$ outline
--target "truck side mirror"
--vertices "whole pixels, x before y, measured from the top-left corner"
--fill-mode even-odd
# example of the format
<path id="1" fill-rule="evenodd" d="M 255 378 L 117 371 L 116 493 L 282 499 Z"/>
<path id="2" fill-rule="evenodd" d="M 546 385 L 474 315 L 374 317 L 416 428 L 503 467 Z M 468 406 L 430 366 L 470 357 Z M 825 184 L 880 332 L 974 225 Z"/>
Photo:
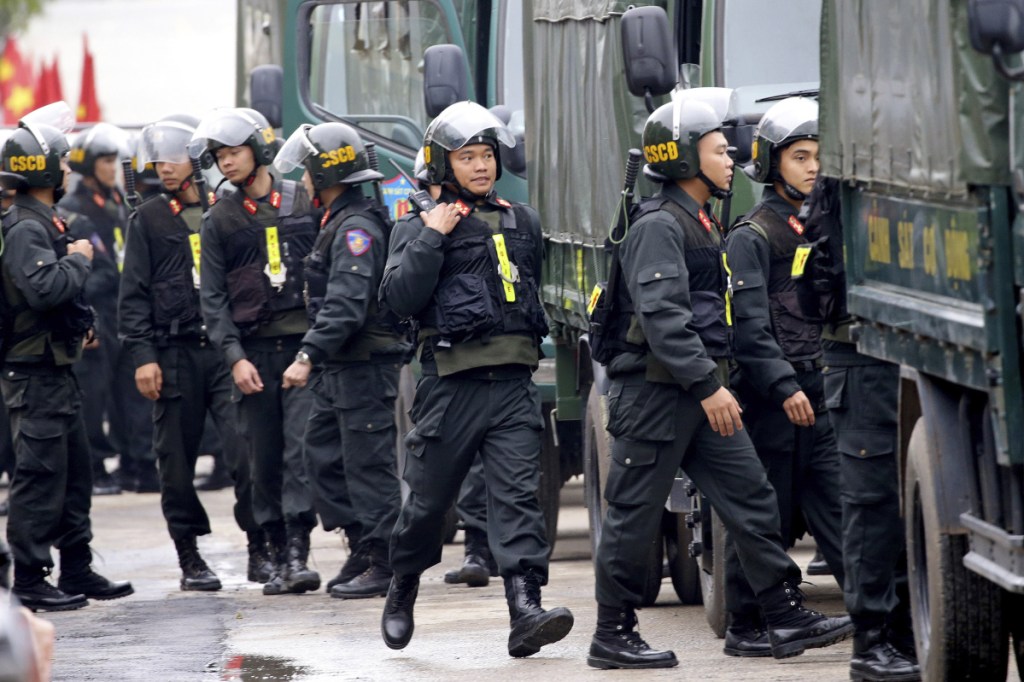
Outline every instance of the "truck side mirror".
<path id="1" fill-rule="evenodd" d="M 460 47 L 450 44 L 439 44 L 427 48 L 424 53 L 423 84 L 424 104 L 427 115 L 431 118 L 435 117 L 452 104 L 469 99 L 468 86 L 468 67 L 466 58 Z"/>
<path id="2" fill-rule="evenodd" d="M 271 64 L 254 67 L 250 73 L 250 107 L 265 116 L 272 128 L 282 128 L 283 88 L 283 68 L 279 65 Z"/>
<path id="3" fill-rule="evenodd" d="M 972 47 L 980 53 L 991 55 L 996 69 L 1004 76 L 1013 80 L 1024 80 L 1024 68 L 1020 67 L 1011 68 L 1005 60 L 1008 55 L 1024 51 L 1024 0 L 970 0 L 968 6 L 968 19 L 969 33 Z"/>
<path id="4" fill-rule="evenodd" d="M 633 96 L 644 96 L 649 110 L 653 112 L 653 97 L 666 94 L 672 91 L 678 80 L 677 68 L 667 14 L 660 6 L 631 7 L 621 17 L 621 38 L 627 85 Z"/>

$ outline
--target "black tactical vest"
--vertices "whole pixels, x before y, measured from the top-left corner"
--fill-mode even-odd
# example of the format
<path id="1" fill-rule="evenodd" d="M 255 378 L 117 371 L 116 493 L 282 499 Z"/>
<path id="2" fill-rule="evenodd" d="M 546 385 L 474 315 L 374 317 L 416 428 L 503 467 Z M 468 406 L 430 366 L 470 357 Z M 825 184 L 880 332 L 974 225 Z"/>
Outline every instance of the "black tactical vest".
<path id="1" fill-rule="evenodd" d="M 112 260 L 116 262 L 120 268 L 128 217 L 127 208 L 119 194 L 112 192 L 110 197 L 104 197 L 81 184 L 76 192 L 57 208 L 60 210 L 78 213 L 88 218 L 96 228 Z M 114 229 L 118 229 L 122 232 L 119 239 Z M 97 203 L 96 197 L 100 197 L 103 203 Z"/>
<path id="2" fill-rule="evenodd" d="M 7 359 L 14 361 L 23 361 L 45 356 L 46 341 L 38 338 L 49 336 L 51 343 L 65 343 L 64 351 L 69 358 L 80 357 L 80 345 L 85 334 L 96 323 L 93 311 L 86 303 L 83 290 L 70 300 L 46 311 L 38 311 L 31 308 L 24 297 L 12 282 L 4 281 L 3 286 L 3 352 Z M 15 205 L 3 214 L 2 229 L 4 237 L 18 223 L 24 220 L 34 220 L 44 225 L 58 260 L 67 256 L 68 235 L 64 231 L 64 224 L 55 213 L 49 216 L 36 211 Z"/>
<path id="3" fill-rule="evenodd" d="M 178 200 L 168 195 L 162 194 L 145 201 L 137 210 L 139 219 L 147 232 L 150 244 L 150 298 L 153 315 L 152 321 L 158 336 L 178 337 L 201 334 L 202 318 L 199 295 L 193 275 L 194 261 L 189 236 L 193 234 L 180 214 L 185 208 Z"/>
<path id="4" fill-rule="evenodd" d="M 332 247 L 340 227 L 351 217 L 358 216 L 378 226 L 385 239 L 385 250 L 390 237 L 391 223 L 390 217 L 385 209 L 369 199 L 361 198 L 346 204 L 337 214 L 330 214 L 305 261 L 305 285 L 304 294 L 309 324 L 311 328 L 324 304 L 332 266 Z M 377 297 L 373 295 L 370 300 L 365 323 L 362 329 L 350 337 L 335 358 L 328 359 L 338 361 L 366 361 L 373 353 L 386 352 L 406 352 L 408 345 L 399 329 L 400 321 L 394 314 L 380 309 Z M 375 293 L 382 273 L 378 272 L 376 276 Z"/>
<path id="5" fill-rule="evenodd" d="M 538 283 L 540 273 L 534 271 L 534 255 L 540 247 L 532 230 L 527 229 L 533 219 L 523 206 L 510 204 L 500 209 L 500 230 L 495 232 L 489 224 L 472 213 L 462 218 L 451 233 L 432 299 L 418 317 L 421 328 L 437 330 L 435 345 L 443 348 L 455 343 L 476 339 L 487 340 L 494 336 L 509 334 L 525 335 L 539 341 L 547 334 L 548 326 L 539 299 Z"/>
<path id="6" fill-rule="evenodd" d="M 755 207 L 754 211 L 735 226 L 748 225 L 768 241 L 770 248 L 770 264 L 766 284 L 773 335 L 787 360 L 794 362 L 818 359 L 822 355 L 821 340 L 821 325 L 807 320 L 802 310 L 797 293 L 797 285 L 792 278 L 792 267 L 797 248 L 808 241 L 804 234 L 804 227 L 794 215 L 787 220 L 770 207 L 762 203 Z"/>
<path id="7" fill-rule="evenodd" d="M 728 358 L 732 356 L 731 325 L 726 306 L 729 282 L 725 264 L 723 242 L 717 222 L 709 215 L 707 226 L 695 220 L 678 204 L 666 197 L 653 197 L 643 201 L 631 219 L 635 221 L 649 213 L 664 210 L 671 214 L 684 233 L 685 248 L 684 259 L 688 274 L 692 317 L 690 323 L 711 358 Z M 627 286 L 618 286 L 610 332 L 621 352 L 645 353 L 648 348 L 635 317 Z"/>
<path id="8" fill-rule="evenodd" d="M 304 260 L 314 245 L 318 231 L 307 192 L 293 181 L 285 180 L 275 184 L 270 197 L 271 206 L 277 204 L 273 215 L 257 210 L 257 205 L 240 190 L 222 199 L 213 210 L 223 234 L 227 290 L 231 304 L 232 320 L 243 335 L 248 335 L 264 324 L 289 311 L 305 309 L 303 296 L 304 276 Z M 276 228 L 277 251 L 285 275 L 279 284 L 273 284 L 267 273 L 270 265 L 268 243 L 271 239 L 267 228 Z"/>

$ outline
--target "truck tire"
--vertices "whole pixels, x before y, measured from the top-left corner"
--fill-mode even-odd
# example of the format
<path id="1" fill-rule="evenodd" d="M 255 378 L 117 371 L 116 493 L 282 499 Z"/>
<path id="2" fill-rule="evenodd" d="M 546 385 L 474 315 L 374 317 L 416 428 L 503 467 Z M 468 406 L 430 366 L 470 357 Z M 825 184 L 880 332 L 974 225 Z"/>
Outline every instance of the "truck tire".
<path id="1" fill-rule="evenodd" d="M 606 398 L 592 386 L 589 392 L 585 410 L 583 439 L 584 467 L 584 494 L 590 530 L 592 559 L 596 564 L 604 517 L 608 506 L 603 496 L 603 485 L 608 473 L 612 438 L 606 430 L 607 418 Z M 649 606 L 655 602 L 659 593 L 663 574 L 663 540 L 660 534 L 651 548 L 642 601 L 640 606 Z"/>
<path id="2" fill-rule="evenodd" d="M 538 502 L 544 515 L 547 540 L 549 545 L 549 557 L 556 544 L 562 482 L 561 473 L 561 464 L 559 448 L 555 446 L 552 430 L 549 424 L 547 429 L 542 433 L 542 446 L 540 456 L 540 480 L 538 488 Z"/>
<path id="3" fill-rule="evenodd" d="M 693 530 L 687 526 L 685 514 L 666 511 L 663 517 L 662 529 L 665 542 L 665 555 L 672 584 L 677 596 L 683 605 L 698 605 L 703 603 L 701 583 L 701 570 L 697 562 L 690 554 L 690 545 L 694 537 Z"/>
<path id="4" fill-rule="evenodd" d="M 403 477 L 405 458 L 404 437 L 413 426 L 409 413 L 412 406 L 415 394 L 416 380 L 410 367 L 407 363 L 400 371 L 398 390 L 395 404 L 396 442 L 396 461 L 403 503 L 408 496 L 409 489 Z M 454 503 L 446 513 L 444 531 L 443 535 L 445 545 L 453 542 L 458 529 L 458 518 Z"/>
<path id="5" fill-rule="evenodd" d="M 722 522 L 705 498 L 699 494 L 693 497 L 700 512 L 700 523 L 695 525 L 693 533 L 701 541 L 701 551 L 697 561 L 700 567 L 701 593 L 704 606 L 706 619 L 714 634 L 719 638 L 724 638 L 728 623 L 727 613 L 725 607 L 725 553 L 726 531 Z"/>
<path id="6" fill-rule="evenodd" d="M 907 539 L 908 576 L 916 644 L 922 678 L 930 681 L 989 680 L 1006 680 L 1008 656 L 1008 637 L 1002 619 L 1003 596 L 1001 588 L 965 568 L 961 560 L 968 550 L 968 536 L 944 533 L 940 525 L 938 507 L 943 497 L 936 491 L 930 464 L 932 458 L 923 419 L 918 419 L 912 433 L 908 450 L 904 497 Z"/>
<path id="7" fill-rule="evenodd" d="M 1019 678 L 1024 681 L 1024 595 L 1005 593 L 1004 598 L 1004 618 L 1011 636 L 1014 654 Z"/>

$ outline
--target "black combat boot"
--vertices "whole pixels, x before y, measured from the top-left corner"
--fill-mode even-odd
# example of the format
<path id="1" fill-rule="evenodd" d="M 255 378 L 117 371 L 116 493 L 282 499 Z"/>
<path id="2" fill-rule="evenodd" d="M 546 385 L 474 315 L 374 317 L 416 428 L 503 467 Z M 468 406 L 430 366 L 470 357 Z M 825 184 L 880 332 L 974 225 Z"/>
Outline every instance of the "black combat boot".
<path id="1" fill-rule="evenodd" d="M 369 545 L 361 542 L 361 531 L 357 528 L 345 530 L 349 551 L 349 555 L 338 574 L 326 583 L 326 591 L 330 594 L 334 586 L 347 582 L 360 575 L 370 567 Z"/>
<path id="2" fill-rule="evenodd" d="M 104 463 L 102 459 L 95 459 L 92 464 L 92 496 L 121 494 L 122 487 L 113 475 L 109 474 L 106 470 Z"/>
<path id="3" fill-rule="evenodd" d="M 723 653 L 730 656 L 743 657 L 767 657 L 772 655 L 772 651 L 768 633 L 763 624 L 759 614 L 733 613 L 731 617 L 731 622 L 726 632 Z"/>
<path id="4" fill-rule="evenodd" d="M 832 575 L 832 571 L 827 562 L 824 558 L 820 549 L 817 549 L 812 559 L 808 564 L 805 573 L 808 575 L 813 575 L 817 576 L 824 575 Z"/>
<path id="5" fill-rule="evenodd" d="M 769 639 L 773 656 L 778 659 L 801 655 L 806 649 L 825 647 L 848 638 L 853 633 L 853 624 L 848 616 L 833 618 L 827 617 L 820 613 L 803 607 L 804 595 L 801 590 L 788 582 L 784 582 L 761 595 L 763 612 L 768 625 Z"/>
<path id="6" fill-rule="evenodd" d="M 49 574 L 49 569 L 38 569 L 20 565 L 15 567 L 15 576 L 13 594 L 17 596 L 22 605 L 33 611 L 62 611 L 79 609 L 89 604 L 84 594 L 77 593 L 68 594 L 54 586 L 45 579 Z"/>
<path id="7" fill-rule="evenodd" d="M 264 586 L 264 595 L 288 594 L 286 593 L 298 594 L 319 589 L 320 578 L 317 572 L 308 568 L 306 564 L 308 558 L 310 542 L 310 529 L 289 528 L 284 538 L 278 533 L 274 533 L 269 544 L 275 557 L 275 574 Z M 282 541 L 284 546 L 276 545 Z"/>
<path id="8" fill-rule="evenodd" d="M 393 574 L 388 559 L 388 550 L 382 541 L 367 541 L 369 561 L 369 566 L 363 573 L 349 581 L 334 586 L 330 591 L 331 597 L 345 599 L 351 599 L 377 597 L 386 595 Z"/>
<path id="9" fill-rule="evenodd" d="M 386 645 L 392 649 L 404 649 L 411 639 L 414 629 L 414 622 L 413 613 L 420 580 L 419 573 L 405 576 L 394 575 L 390 583 L 382 617 L 381 628 L 382 635 Z"/>
<path id="10" fill-rule="evenodd" d="M 57 586 L 63 593 L 75 595 L 81 594 L 88 598 L 100 600 L 118 599 L 133 594 L 134 590 L 130 582 L 126 581 L 113 582 L 93 571 L 91 567 L 92 556 L 88 543 L 60 549 L 61 563 L 61 571 Z"/>
<path id="11" fill-rule="evenodd" d="M 919 666 L 916 661 L 912 661 L 902 654 L 893 644 L 889 642 L 884 627 L 856 631 L 854 635 L 853 652 L 850 663 L 850 677 L 853 682 L 916 682 L 921 679 Z"/>
<path id="12" fill-rule="evenodd" d="M 461 568 L 447 570 L 444 576 L 445 583 L 452 584 L 464 583 L 471 587 L 477 587 L 488 586 L 491 575 L 496 575 L 496 571 L 492 574 L 490 566 L 495 563 L 488 544 L 488 538 L 486 532 L 470 528 L 465 531 L 466 536 L 464 552 L 464 560 Z"/>
<path id="13" fill-rule="evenodd" d="M 199 553 L 195 535 L 185 538 L 175 539 L 174 542 L 182 572 L 180 587 L 182 591 L 219 591 L 222 587 L 220 580 L 204 561 Z"/>
<path id="14" fill-rule="evenodd" d="M 272 567 L 272 572 L 270 577 L 263 587 L 263 595 L 276 595 L 285 594 L 289 591 L 286 584 L 288 572 L 287 554 L 288 550 L 287 535 L 283 526 L 276 526 L 264 531 L 266 542 L 267 551 Z"/>
<path id="15" fill-rule="evenodd" d="M 614 607 L 598 604 L 597 628 L 592 640 L 587 661 L 589 666 L 600 669 L 637 669 L 674 667 L 679 664 L 674 653 L 668 650 L 662 651 L 651 649 L 635 629 L 638 623 L 634 610 L 630 607 Z"/>
<path id="16" fill-rule="evenodd" d="M 572 628 L 574 621 L 572 613 L 566 607 L 559 607 L 546 612 L 541 606 L 541 577 L 533 571 L 529 571 L 525 574 L 508 576 L 504 579 L 506 598 L 509 607 L 511 628 L 508 644 L 509 654 L 514 657 L 525 657 L 536 653 L 544 646 L 558 641 L 565 637 Z"/>
<path id="17" fill-rule="evenodd" d="M 257 531 L 251 531 L 247 533 L 247 549 L 248 553 L 247 576 L 247 581 L 265 584 L 270 579 L 275 569 L 268 552 L 266 538 L 262 530 Z"/>

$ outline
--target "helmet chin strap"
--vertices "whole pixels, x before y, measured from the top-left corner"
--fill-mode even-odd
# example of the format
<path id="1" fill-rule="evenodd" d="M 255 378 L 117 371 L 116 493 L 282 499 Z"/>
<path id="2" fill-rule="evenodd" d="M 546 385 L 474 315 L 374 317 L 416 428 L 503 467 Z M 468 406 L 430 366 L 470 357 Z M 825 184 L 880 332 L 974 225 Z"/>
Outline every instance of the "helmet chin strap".
<path id="1" fill-rule="evenodd" d="M 806 201 L 807 195 L 796 188 L 780 177 L 777 182 L 781 183 L 784 193 L 790 198 L 796 201 Z"/>
<path id="2" fill-rule="evenodd" d="M 493 187 L 488 193 L 482 195 L 474 193 L 463 187 L 457 183 L 454 184 L 458 189 L 458 194 L 459 198 L 472 202 L 475 202 L 482 199 L 486 199 L 494 193 Z"/>
<path id="3" fill-rule="evenodd" d="M 710 180 L 702 170 L 699 170 L 696 176 L 698 178 L 708 187 L 712 196 L 717 199 L 721 200 L 732 196 L 732 192 L 731 188 L 723 189 Z"/>

